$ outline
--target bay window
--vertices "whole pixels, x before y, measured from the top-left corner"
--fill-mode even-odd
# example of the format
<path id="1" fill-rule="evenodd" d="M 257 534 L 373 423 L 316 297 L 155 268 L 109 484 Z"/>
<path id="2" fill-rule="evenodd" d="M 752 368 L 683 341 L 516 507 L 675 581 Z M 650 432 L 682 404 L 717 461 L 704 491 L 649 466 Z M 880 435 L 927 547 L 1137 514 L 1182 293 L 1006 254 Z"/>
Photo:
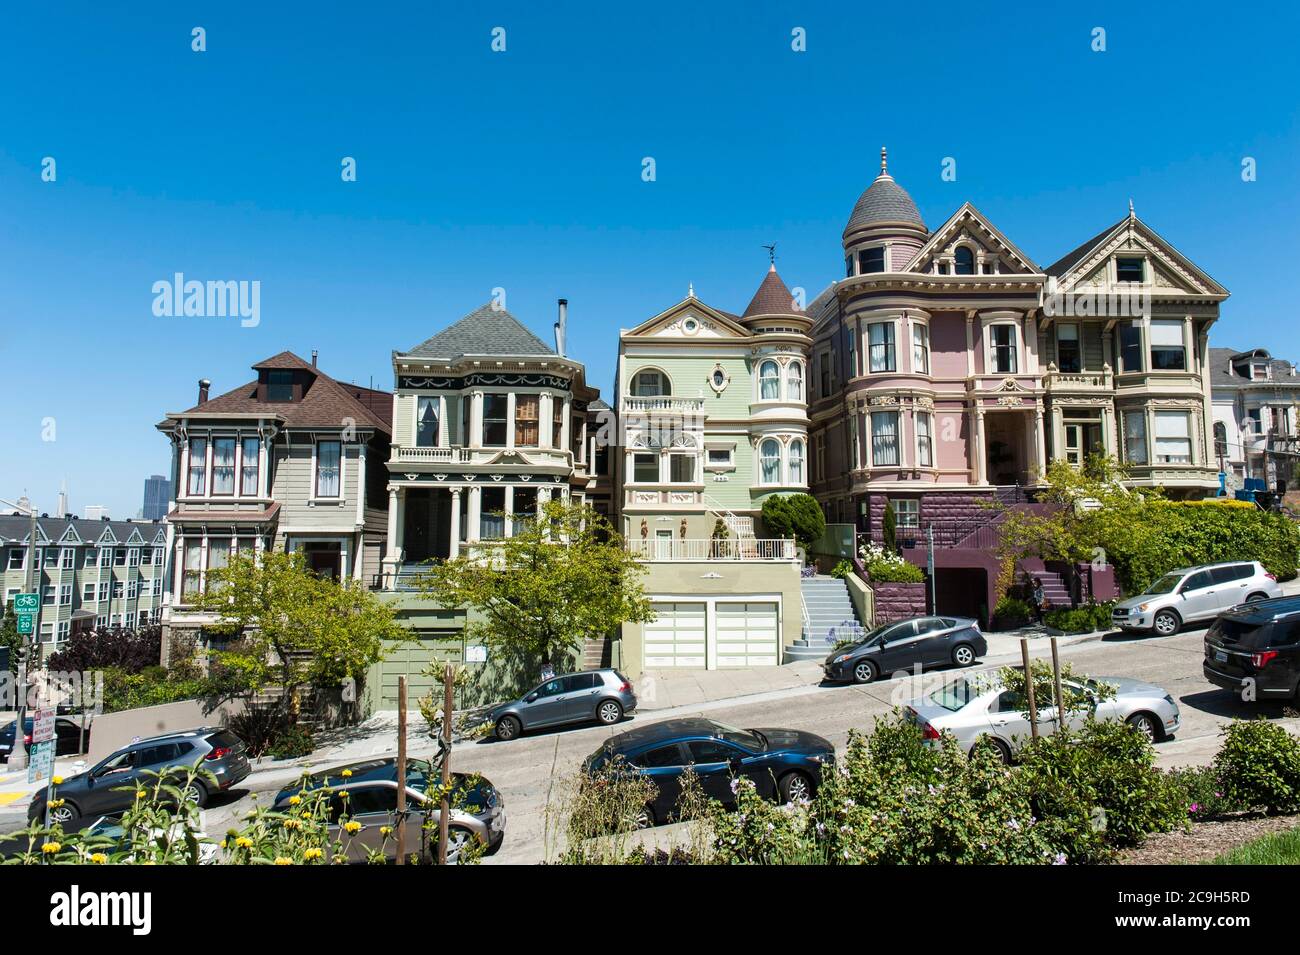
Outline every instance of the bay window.
<path id="1" fill-rule="evenodd" d="M 1142 337 L 1140 324 L 1133 322 L 1126 322 L 1120 325 L 1120 369 L 1124 372 L 1139 372 L 1143 370 L 1142 355 Z"/>
<path id="2" fill-rule="evenodd" d="M 775 485 L 780 483 L 780 445 L 777 440 L 769 438 L 762 441 L 760 448 L 760 469 L 761 483 L 767 485 Z"/>
<path id="3" fill-rule="evenodd" d="M 516 396 L 514 434 L 514 442 L 516 447 L 536 447 L 539 443 L 539 396 L 521 394 Z"/>
<path id="4" fill-rule="evenodd" d="M 1182 320 L 1152 320 L 1150 324 L 1150 354 L 1152 370 L 1186 370 L 1187 366 L 1184 339 L 1184 324 Z"/>
<path id="5" fill-rule="evenodd" d="M 182 571 L 182 595 L 194 595 L 199 593 L 201 588 L 202 560 L 203 548 L 201 539 L 187 539 L 184 547 Z"/>
<path id="6" fill-rule="evenodd" d="M 998 324 L 990 326 L 991 359 L 992 371 L 999 374 L 1017 374 L 1017 333 L 1016 326 L 1009 324 Z"/>
<path id="7" fill-rule="evenodd" d="M 233 495 L 235 487 L 235 449 L 236 443 L 234 438 L 217 438 L 212 441 L 212 495 Z"/>
<path id="8" fill-rule="evenodd" d="M 673 453 L 669 455 L 670 469 L 669 481 L 673 483 L 696 483 L 696 458 L 694 454 Z"/>
<path id="9" fill-rule="evenodd" d="M 561 398 L 552 396 L 552 437 L 551 446 L 558 449 L 562 447 L 563 421 L 564 402 Z M 580 457 L 577 452 L 582 446 L 582 441 L 578 439 L 575 443 L 575 457 Z"/>
<path id="10" fill-rule="evenodd" d="M 319 498 L 338 498 L 341 494 L 341 442 L 332 440 L 318 442 L 316 450 L 316 469 L 315 496 Z"/>
<path id="11" fill-rule="evenodd" d="M 188 478 L 188 491 L 190 495 L 200 496 L 205 494 L 207 461 L 207 449 L 208 441 L 204 438 L 192 438 L 189 443 Z"/>
<path id="12" fill-rule="evenodd" d="M 1082 366 L 1080 346 L 1080 326 L 1075 323 L 1062 323 L 1057 326 L 1057 367 L 1060 372 L 1075 373 L 1081 371 Z"/>
<path id="13" fill-rule="evenodd" d="M 870 413 L 872 466 L 897 466 L 899 462 L 898 431 L 898 411 L 880 411 Z"/>
<path id="14" fill-rule="evenodd" d="M 891 372 L 896 370 L 894 326 L 892 322 L 881 322 L 868 325 L 869 357 L 870 372 Z"/>
<path id="15" fill-rule="evenodd" d="M 633 480 L 637 483 L 659 483 L 659 468 L 658 453 L 635 453 L 633 457 Z"/>
<path id="16" fill-rule="evenodd" d="M 760 400 L 778 400 L 780 396 L 780 374 L 777 362 L 770 360 L 765 360 L 760 366 Z"/>
<path id="17" fill-rule="evenodd" d="M 791 361 L 787 368 L 787 396 L 789 401 L 803 401 L 803 367 L 800 361 Z"/>
<path id="18" fill-rule="evenodd" d="M 1175 411 L 1156 411 L 1155 416 L 1155 450 L 1156 462 L 1164 464 L 1191 464 L 1191 443 L 1190 416 L 1187 412 Z"/>
<path id="19" fill-rule="evenodd" d="M 482 447 L 504 447 L 506 443 L 508 423 L 508 397 L 503 394 L 487 394 L 483 395 Z"/>
<path id="20" fill-rule="evenodd" d="M 789 484 L 793 486 L 801 486 L 805 484 L 804 469 L 804 442 L 800 439 L 795 439 L 789 445 Z"/>
<path id="21" fill-rule="evenodd" d="M 1147 443 L 1147 428 L 1146 415 L 1144 411 L 1126 411 L 1122 414 L 1124 433 L 1124 459 L 1126 463 L 1137 465 L 1144 465 L 1148 464 Z"/>

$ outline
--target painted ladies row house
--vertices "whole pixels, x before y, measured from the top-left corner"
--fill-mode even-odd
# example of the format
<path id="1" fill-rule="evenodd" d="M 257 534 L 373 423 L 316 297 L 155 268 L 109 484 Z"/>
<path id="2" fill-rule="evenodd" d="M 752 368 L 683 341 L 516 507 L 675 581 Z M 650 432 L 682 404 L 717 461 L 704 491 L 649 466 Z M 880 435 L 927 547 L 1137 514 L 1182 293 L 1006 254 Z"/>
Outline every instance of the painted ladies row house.
<path id="1" fill-rule="evenodd" d="M 1046 269 L 1038 266 L 969 202 L 931 232 L 908 193 L 889 175 L 882 150 L 881 173 L 858 199 L 842 235 L 845 278 L 836 281 L 812 302 L 811 483 L 830 520 L 849 523 L 879 540 L 887 501 L 892 505 L 905 544 L 935 532 L 941 610 L 987 617 L 993 598 L 988 501 L 1022 502 L 1051 459 L 1080 463 L 1096 452 L 1127 462 L 1135 485 L 1160 485 L 1175 495 L 1203 496 L 1218 485 L 1210 426 L 1209 332 L 1228 293 L 1131 212 Z"/>
<path id="2" fill-rule="evenodd" d="M 1248 478 L 1282 497 L 1294 484 L 1293 475 L 1300 445 L 1300 378 L 1293 363 L 1272 357 L 1268 349 L 1258 348 L 1240 352 L 1225 348 L 1211 348 L 1214 452 L 1229 492 L 1245 488 Z"/>
<path id="3" fill-rule="evenodd" d="M 184 411 L 172 412 L 156 427 L 171 440 L 174 499 L 167 518 L 170 577 L 163 622 L 167 633 L 196 633 L 211 620 L 190 609 L 193 595 L 204 589 L 209 571 L 227 564 L 232 553 L 275 549 L 302 552 L 309 566 L 320 574 L 370 581 L 379 579 L 385 544 L 388 456 L 392 410 L 391 393 L 338 382 L 317 368 L 315 352 L 310 363 L 286 350 L 253 366 L 256 378 L 216 397 L 209 397 L 210 381 L 199 382 L 198 404 Z"/>

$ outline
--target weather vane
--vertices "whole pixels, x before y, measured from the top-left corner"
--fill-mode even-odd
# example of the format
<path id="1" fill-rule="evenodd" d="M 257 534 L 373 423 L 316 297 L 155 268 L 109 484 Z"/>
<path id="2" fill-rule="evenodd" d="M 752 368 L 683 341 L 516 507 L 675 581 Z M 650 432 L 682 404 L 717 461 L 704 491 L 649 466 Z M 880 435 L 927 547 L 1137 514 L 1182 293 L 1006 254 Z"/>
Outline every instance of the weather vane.
<path id="1" fill-rule="evenodd" d="M 776 244 L 775 242 L 769 245 L 763 245 L 761 246 L 769 252 L 770 263 L 774 265 Z"/>

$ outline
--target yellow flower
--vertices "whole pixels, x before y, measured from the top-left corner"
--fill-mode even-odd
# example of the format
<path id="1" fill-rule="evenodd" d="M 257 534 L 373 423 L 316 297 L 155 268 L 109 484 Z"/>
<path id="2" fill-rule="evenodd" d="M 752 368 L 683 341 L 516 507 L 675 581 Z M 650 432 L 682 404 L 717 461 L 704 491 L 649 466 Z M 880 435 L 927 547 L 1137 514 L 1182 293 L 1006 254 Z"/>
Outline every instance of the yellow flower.
<path id="1" fill-rule="evenodd" d="M 302 818 L 307 819 L 311 817 L 311 812 L 308 810 L 303 810 L 300 814 Z"/>
<path id="2" fill-rule="evenodd" d="M 301 803 L 301 797 L 294 795 L 289 800 L 289 804 L 295 806 Z"/>
<path id="3" fill-rule="evenodd" d="M 253 845 L 253 841 L 247 837 L 240 837 L 236 839 L 236 846 L 240 848 L 251 848 Z"/>
<path id="4" fill-rule="evenodd" d="M 54 775 L 51 779 L 52 785 L 60 785 L 64 782 L 64 778 L 59 775 Z"/>
<path id="5" fill-rule="evenodd" d="M 107 863 L 107 856 L 103 853 L 98 853 L 98 852 L 91 855 L 90 860 L 93 864 L 102 865 Z"/>
<path id="6" fill-rule="evenodd" d="M 306 850 L 304 853 L 304 859 L 307 861 L 313 861 L 322 857 L 324 852 L 318 848 L 312 848 Z"/>
<path id="7" fill-rule="evenodd" d="M 135 793 L 135 800 L 141 800 L 145 799 L 147 795 L 146 791 L 142 789 L 138 789 Z"/>
<path id="8" fill-rule="evenodd" d="M 392 827 L 388 826 L 384 826 L 380 828 L 380 834 L 386 837 L 392 833 Z"/>
<path id="9" fill-rule="evenodd" d="M 344 790 L 339 793 L 340 799 L 349 799 L 349 792 L 346 790 Z"/>
<path id="10" fill-rule="evenodd" d="M 360 831 L 362 827 L 361 824 L 355 821 L 349 821 L 344 825 L 344 829 L 350 834 L 354 834 Z"/>
<path id="11" fill-rule="evenodd" d="M 288 858 L 284 857 L 276 857 L 274 864 L 278 866 L 285 866 L 292 865 L 292 861 Z"/>
<path id="12" fill-rule="evenodd" d="M 286 819 L 283 823 L 283 828 L 291 830 L 296 830 L 301 829 L 302 825 L 301 821 L 296 819 Z"/>
<path id="13" fill-rule="evenodd" d="M 343 778 L 350 778 L 352 775 L 352 771 L 348 769 L 344 769 L 341 774 Z"/>
<path id="14" fill-rule="evenodd" d="M 42 852 L 45 854 L 50 855 L 58 853 L 62 848 L 61 844 L 54 841 L 46 842 L 42 845 Z"/>
<path id="15" fill-rule="evenodd" d="M 56 799 L 52 800 L 48 803 L 49 808 L 54 809 L 61 807 L 65 804 L 65 799 Z"/>

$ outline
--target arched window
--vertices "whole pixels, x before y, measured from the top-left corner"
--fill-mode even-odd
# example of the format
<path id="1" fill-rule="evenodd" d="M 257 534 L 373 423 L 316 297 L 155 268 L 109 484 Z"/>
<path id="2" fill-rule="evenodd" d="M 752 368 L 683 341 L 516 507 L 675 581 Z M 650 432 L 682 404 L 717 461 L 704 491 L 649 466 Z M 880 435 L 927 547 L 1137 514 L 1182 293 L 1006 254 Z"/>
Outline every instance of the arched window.
<path id="1" fill-rule="evenodd" d="M 780 446 L 777 440 L 770 438 L 764 440 L 760 446 L 761 482 L 767 485 L 775 485 L 780 483 Z"/>
<path id="2" fill-rule="evenodd" d="M 633 396 L 641 397 L 671 396 L 671 385 L 666 375 L 657 369 L 646 369 L 636 372 L 633 381 Z"/>
<path id="3" fill-rule="evenodd" d="M 760 366 L 760 400 L 778 400 L 780 396 L 780 376 L 778 364 L 772 360 L 765 360 Z"/>
<path id="4" fill-rule="evenodd" d="M 1215 453 L 1216 457 L 1223 458 L 1227 456 L 1228 447 L 1226 425 L 1222 422 L 1215 422 L 1213 428 L 1214 435 Z"/>
<path id="5" fill-rule="evenodd" d="M 801 486 L 805 483 L 804 478 L 804 442 L 800 439 L 795 439 L 790 443 L 788 460 L 789 470 L 789 484 L 795 486 Z"/>
<path id="6" fill-rule="evenodd" d="M 803 368 L 800 361 L 791 361 L 787 368 L 787 398 L 791 401 L 803 401 Z"/>
<path id="7" fill-rule="evenodd" d="M 955 266 L 954 271 L 956 275 L 971 275 L 975 274 L 974 252 L 968 247 L 962 246 L 956 249 L 954 261 Z"/>

